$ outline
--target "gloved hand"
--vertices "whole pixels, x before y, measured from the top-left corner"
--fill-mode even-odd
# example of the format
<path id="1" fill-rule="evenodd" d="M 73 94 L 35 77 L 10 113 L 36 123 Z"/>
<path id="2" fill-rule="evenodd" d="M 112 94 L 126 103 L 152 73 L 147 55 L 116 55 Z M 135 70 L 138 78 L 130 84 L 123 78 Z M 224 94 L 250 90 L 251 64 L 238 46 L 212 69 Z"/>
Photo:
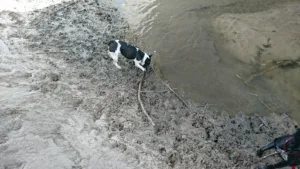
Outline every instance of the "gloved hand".
<path id="1" fill-rule="evenodd" d="M 262 157 L 263 153 L 263 152 L 260 148 L 256 153 L 256 154 L 258 157 Z"/>
<path id="2" fill-rule="evenodd" d="M 295 143 L 296 143 L 295 147 L 298 147 L 300 143 L 299 144 L 300 140 L 300 128 L 297 128 L 297 129 L 294 135 L 295 139 Z"/>

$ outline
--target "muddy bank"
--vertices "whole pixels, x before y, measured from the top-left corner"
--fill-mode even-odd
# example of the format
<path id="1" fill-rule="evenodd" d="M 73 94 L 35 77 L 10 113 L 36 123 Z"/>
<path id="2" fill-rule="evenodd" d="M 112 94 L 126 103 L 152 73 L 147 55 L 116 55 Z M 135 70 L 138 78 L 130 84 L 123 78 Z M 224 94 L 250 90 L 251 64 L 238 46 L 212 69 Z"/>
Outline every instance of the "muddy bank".
<path id="1" fill-rule="evenodd" d="M 283 88 L 298 102 L 294 103 L 299 105 L 300 97 L 300 81 L 298 77 L 300 69 L 300 36 L 299 32 L 300 26 L 299 12 L 300 2 L 294 2 L 283 5 L 278 5 L 273 9 L 261 12 L 245 14 L 224 14 L 218 17 L 213 23 L 215 30 L 221 34 L 226 41 L 226 47 L 236 58 L 245 63 L 255 66 L 258 70 L 251 75 L 259 74 L 263 75 L 277 84 L 279 88 Z M 297 109 L 293 104 L 288 107 L 295 107 L 294 118 L 295 116 L 299 120 Z M 252 82 L 254 78 L 247 81 Z"/>
<path id="2" fill-rule="evenodd" d="M 300 46 L 299 42 L 300 35 L 298 31 L 300 29 L 299 22 L 300 24 L 299 11 L 300 3 L 290 3 L 284 6 L 280 6 L 274 9 L 262 12 L 243 14 L 224 14 L 218 17 L 215 22 L 214 25 L 218 32 L 222 33 L 224 37 L 228 42 L 228 48 L 236 55 L 233 55 L 245 63 L 252 64 L 265 64 L 270 61 L 291 60 L 299 60 Z"/>
<path id="3" fill-rule="evenodd" d="M 120 71 L 114 67 L 110 59 L 106 59 L 106 47 L 104 43 L 112 38 L 126 39 L 138 44 L 132 37 L 125 34 L 126 26 L 116 10 L 104 2 L 87 0 L 62 3 L 39 10 L 27 13 L 17 13 L 3 10 L 0 14 L 0 39 L 0 151 L 0 168 L 23 168 L 27 169 L 46 168 L 104 168 L 108 169 L 141 168 L 149 169 L 178 168 L 254 168 L 258 159 L 253 155 L 256 149 L 274 137 L 294 131 L 295 123 L 285 115 L 280 116 L 276 115 L 269 117 L 247 116 L 240 114 L 236 117 L 231 117 L 221 112 L 213 112 L 208 104 L 198 105 L 188 101 L 190 109 L 186 108 L 161 82 L 151 70 L 147 73 L 143 89 L 142 99 L 147 111 L 157 125 L 153 128 L 141 111 L 137 101 L 137 84 L 143 73 L 131 63 L 121 59 L 120 64 L 124 68 Z M 275 162 L 272 157 L 263 162 Z M 262 118 L 267 126 L 262 125 Z"/>

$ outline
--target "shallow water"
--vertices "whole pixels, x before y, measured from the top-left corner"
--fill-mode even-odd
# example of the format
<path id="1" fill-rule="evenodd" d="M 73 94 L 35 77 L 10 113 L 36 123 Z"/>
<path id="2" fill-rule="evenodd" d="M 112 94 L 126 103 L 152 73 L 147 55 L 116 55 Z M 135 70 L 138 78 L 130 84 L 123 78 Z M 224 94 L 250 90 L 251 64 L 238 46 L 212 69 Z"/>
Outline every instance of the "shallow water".
<path id="1" fill-rule="evenodd" d="M 243 77 L 248 77 L 258 70 L 254 67 L 243 63 L 237 60 L 227 51 L 223 47 L 224 42 L 220 35 L 213 31 L 211 23 L 216 17 L 224 13 L 249 13 L 267 10 L 284 2 L 280 0 L 187 0 L 116 0 L 115 2 L 129 23 L 134 32 L 138 34 L 143 44 L 147 45 L 148 52 L 156 49 L 157 53 L 154 64 L 160 69 L 160 76 L 171 83 L 172 87 L 176 88 L 186 97 L 190 98 L 199 103 L 209 103 L 219 110 L 224 110 L 234 114 L 239 112 L 263 114 L 275 112 L 292 114 L 292 116 L 298 120 L 300 119 L 296 114 L 299 109 L 299 102 L 289 95 L 284 88 L 277 86 L 275 81 L 264 77 L 258 77 L 251 83 L 257 89 L 254 95 L 252 89 L 245 85 L 236 75 Z M 285 3 L 295 0 L 286 0 Z"/>

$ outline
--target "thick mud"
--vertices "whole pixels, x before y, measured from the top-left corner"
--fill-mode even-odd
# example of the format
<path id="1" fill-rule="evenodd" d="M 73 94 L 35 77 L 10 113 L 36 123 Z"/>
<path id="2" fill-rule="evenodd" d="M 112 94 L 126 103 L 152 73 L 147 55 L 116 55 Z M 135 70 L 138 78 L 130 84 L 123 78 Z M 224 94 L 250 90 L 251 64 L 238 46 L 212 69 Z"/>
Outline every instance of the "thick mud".
<path id="1" fill-rule="evenodd" d="M 11 169 L 61 168 L 122 169 L 131 168 L 156 169 L 174 168 L 178 169 L 187 168 L 254 168 L 258 165 L 266 162 L 274 163 L 277 158 L 269 158 L 259 163 L 254 151 L 275 137 L 294 132 L 296 123 L 286 115 L 279 116 L 274 114 L 270 117 L 248 116 L 241 114 L 231 118 L 228 114 L 211 110 L 209 104 L 201 105 L 188 101 L 189 109 L 171 92 L 164 85 L 151 68 L 147 73 L 142 89 L 142 99 L 146 110 L 156 124 L 154 128 L 141 111 L 137 99 L 137 91 L 138 83 L 144 74 L 132 64 L 124 59 L 119 60 L 123 70 L 118 70 L 107 57 L 107 48 L 105 43 L 112 38 L 123 39 L 138 44 L 137 39 L 127 33 L 127 24 L 123 21 L 115 8 L 111 8 L 110 4 L 100 1 L 85 0 L 61 3 L 26 13 L 4 11 L 0 13 L 0 118 L 0 168 Z"/>

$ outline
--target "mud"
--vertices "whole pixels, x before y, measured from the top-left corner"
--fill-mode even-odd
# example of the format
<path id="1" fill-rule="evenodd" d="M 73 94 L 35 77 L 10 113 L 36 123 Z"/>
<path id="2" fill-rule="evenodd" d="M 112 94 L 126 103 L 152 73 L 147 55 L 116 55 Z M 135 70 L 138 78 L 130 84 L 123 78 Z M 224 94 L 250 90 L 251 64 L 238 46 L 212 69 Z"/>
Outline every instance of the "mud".
<path id="1" fill-rule="evenodd" d="M 181 168 L 253 168 L 260 164 L 254 153 L 259 146 L 271 141 L 274 137 L 293 132 L 296 124 L 285 114 L 279 116 L 274 114 L 270 117 L 246 116 L 241 113 L 235 117 L 231 117 L 223 112 L 216 112 L 211 109 L 209 104 L 198 105 L 188 100 L 189 110 L 166 88 L 151 69 L 147 72 L 143 87 L 142 99 L 146 110 L 155 122 L 156 126 L 152 126 L 141 111 L 137 101 L 137 85 L 142 76 L 142 72 L 131 63 L 121 59 L 120 64 L 123 70 L 118 70 L 107 57 L 105 43 L 112 38 L 129 40 L 137 44 L 133 37 L 127 34 L 127 24 L 122 20 L 117 11 L 104 1 L 84 0 L 58 4 L 26 13 L 18 13 L 10 11 L 1 11 L 0 16 L 0 39 L 0 143 L 0 168 L 20 168 L 25 169 L 46 168 L 89 168 L 122 169 L 142 168 L 146 169 Z M 262 162 L 275 163 L 275 158 L 269 158 Z"/>

